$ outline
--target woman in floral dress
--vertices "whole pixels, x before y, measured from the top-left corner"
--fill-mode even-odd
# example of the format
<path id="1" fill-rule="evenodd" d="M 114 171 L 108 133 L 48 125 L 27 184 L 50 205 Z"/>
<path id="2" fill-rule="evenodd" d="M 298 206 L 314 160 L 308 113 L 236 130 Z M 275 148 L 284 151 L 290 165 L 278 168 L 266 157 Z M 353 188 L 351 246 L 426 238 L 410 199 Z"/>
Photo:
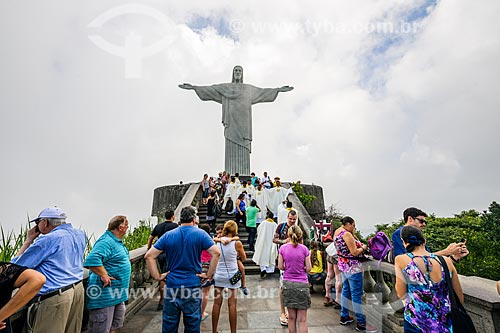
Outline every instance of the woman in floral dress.
<path id="1" fill-rule="evenodd" d="M 356 330 L 363 332 L 377 332 L 377 328 L 366 323 L 366 317 L 363 312 L 362 302 L 363 288 L 363 273 L 360 255 L 369 248 L 354 237 L 355 227 L 355 222 L 353 218 L 346 216 L 341 220 L 342 226 L 337 229 L 334 233 L 334 241 L 338 256 L 338 267 L 341 273 L 343 283 L 341 299 L 341 317 L 339 321 L 341 325 L 347 325 L 353 322 L 354 318 L 349 315 L 350 308 L 354 311 L 357 323 Z"/>
<path id="2" fill-rule="evenodd" d="M 404 226 L 401 232 L 401 238 L 408 253 L 397 256 L 395 260 L 396 280 L 396 291 L 399 297 L 406 297 L 404 315 L 404 333 L 420 332 L 429 333 L 440 333 L 453 332 L 451 317 L 451 308 L 444 270 L 437 256 L 425 250 L 425 240 L 420 229 L 410 226 Z M 463 304 L 463 294 L 456 270 L 450 258 L 444 256 L 451 275 L 453 288 Z"/>

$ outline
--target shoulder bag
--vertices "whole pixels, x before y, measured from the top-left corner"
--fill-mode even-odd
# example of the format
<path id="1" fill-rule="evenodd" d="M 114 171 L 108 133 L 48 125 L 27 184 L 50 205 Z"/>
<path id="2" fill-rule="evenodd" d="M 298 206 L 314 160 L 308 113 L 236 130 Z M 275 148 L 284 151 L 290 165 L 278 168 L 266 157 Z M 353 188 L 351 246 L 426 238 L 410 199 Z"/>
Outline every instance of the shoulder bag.
<path id="1" fill-rule="evenodd" d="M 471 318 L 467 312 L 463 305 L 460 301 L 453 288 L 452 282 L 450 277 L 450 273 L 445 259 L 441 256 L 437 256 L 443 267 L 445 275 L 446 283 L 448 287 L 451 306 L 451 314 L 453 329 L 454 333 L 477 333 Z"/>
<path id="2" fill-rule="evenodd" d="M 240 270 L 239 270 L 232 276 L 231 277 L 228 269 L 226 264 L 227 275 L 228 273 L 229 283 L 230 281 L 231 285 L 235 285 L 237 282 L 241 280 L 242 276 L 242 274 Z M 224 256 L 223 248 L 223 244 L 221 243 L 220 242 L 221 248 L 221 252 L 225 264 L 227 263 Z"/>

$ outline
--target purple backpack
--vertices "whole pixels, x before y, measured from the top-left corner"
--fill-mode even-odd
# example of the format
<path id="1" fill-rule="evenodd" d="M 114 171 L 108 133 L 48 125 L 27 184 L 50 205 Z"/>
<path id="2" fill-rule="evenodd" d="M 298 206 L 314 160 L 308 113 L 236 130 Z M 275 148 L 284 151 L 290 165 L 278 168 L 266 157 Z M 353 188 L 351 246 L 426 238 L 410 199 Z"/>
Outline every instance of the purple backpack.
<path id="1" fill-rule="evenodd" d="M 379 230 L 373 237 L 368 240 L 368 244 L 372 257 L 377 260 L 382 261 L 388 254 L 392 248 L 392 244 L 390 238 L 383 232 Z M 391 262 L 390 257 L 385 261 Z"/>

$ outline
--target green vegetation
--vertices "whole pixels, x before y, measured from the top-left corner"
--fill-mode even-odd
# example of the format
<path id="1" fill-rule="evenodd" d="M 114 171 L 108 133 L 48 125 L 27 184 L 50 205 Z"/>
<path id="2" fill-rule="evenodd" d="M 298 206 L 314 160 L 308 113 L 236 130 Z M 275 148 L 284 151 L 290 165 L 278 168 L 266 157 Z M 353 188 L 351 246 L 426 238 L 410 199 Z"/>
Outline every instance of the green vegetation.
<path id="1" fill-rule="evenodd" d="M 89 235 L 87 231 L 85 229 L 84 231 L 87 236 L 87 242 L 86 247 L 84 251 L 84 258 L 88 257 L 87 256 L 90 252 L 91 251 L 96 240 L 95 236 L 93 233 Z"/>
<path id="2" fill-rule="evenodd" d="M 325 219 L 330 222 L 333 223 L 333 229 L 334 231 L 341 226 L 341 219 L 346 216 L 346 215 L 340 212 L 332 205 L 331 205 L 326 209 L 325 214 Z M 355 234 L 356 238 L 363 242 L 363 243 L 367 243 L 367 237 L 366 239 L 361 235 L 360 231 L 356 229 Z"/>
<path id="3" fill-rule="evenodd" d="M 313 195 L 309 195 L 305 193 L 299 181 L 295 183 L 292 183 L 293 189 L 293 191 L 297 196 L 306 209 L 310 208 L 311 203 L 315 200 L 317 199 L 317 197 Z"/>
<path id="4" fill-rule="evenodd" d="M 0 261 L 10 262 L 11 258 L 15 256 L 15 255 L 19 250 L 26 239 L 27 233 L 29 226 L 25 228 L 21 226 L 20 233 L 16 234 L 11 230 L 6 234 L 2 226 L 0 226 L 1 239 L 0 244 Z"/>
<path id="5" fill-rule="evenodd" d="M 141 220 L 139 221 L 139 225 L 132 230 L 129 230 L 123 239 L 123 242 L 129 251 L 135 249 L 139 248 L 147 244 L 148 238 L 150 235 L 154 226 L 151 225 L 151 221 L 148 219 L 147 221 Z"/>
<path id="6" fill-rule="evenodd" d="M 488 210 L 481 213 L 474 210 L 464 211 L 451 217 L 442 218 L 432 215 L 427 218 L 427 224 L 423 232 L 430 249 L 436 251 L 446 248 L 452 242 L 459 242 L 461 238 L 467 239 L 467 246 L 470 253 L 468 257 L 460 261 L 456 266 L 459 273 L 463 275 L 474 276 L 478 276 L 497 281 L 500 279 L 500 258 L 498 255 L 500 252 L 500 204 L 494 201 L 490 205 Z M 402 220 L 391 225 L 385 224 L 376 226 L 377 231 L 383 231 L 390 237 L 399 226 L 404 225 Z"/>

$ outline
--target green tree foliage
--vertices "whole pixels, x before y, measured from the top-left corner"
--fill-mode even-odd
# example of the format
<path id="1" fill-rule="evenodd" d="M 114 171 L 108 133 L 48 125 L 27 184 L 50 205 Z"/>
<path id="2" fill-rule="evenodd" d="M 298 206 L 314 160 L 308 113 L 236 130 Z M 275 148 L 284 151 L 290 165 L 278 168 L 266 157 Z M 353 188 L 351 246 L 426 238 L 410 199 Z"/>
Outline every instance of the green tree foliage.
<path id="1" fill-rule="evenodd" d="M 491 242 L 496 243 L 500 243 L 500 206 L 497 202 L 493 201 L 490 205 L 488 211 L 484 211 L 481 216 L 483 221 L 483 227 L 488 233 L 491 237 Z"/>
<path id="2" fill-rule="evenodd" d="M 444 249 L 452 242 L 459 242 L 463 237 L 467 240 L 466 244 L 470 254 L 456 265 L 458 272 L 463 275 L 484 277 L 495 281 L 500 279 L 500 258 L 498 255 L 500 252 L 500 205 L 493 201 L 488 210 L 481 213 L 474 210 L 464 211 L 451 217 L 437 217 L 431 214 L 427 219 L 427 224 L 423 231 L 428 247 L 433 251 L 438 251 Z M 383 231 L 390 237 L 395 230 L 403 224 L 402 220 L 391 225 L 385 224 L 376 226 L 377 231 Z"/>
<path id="3" fill-rule="evenodd" d="M 338 210 L 334 205 L 331 205 L 326 209 L 325 214 L 325 220 L 329 221 L 329 222 L 333 223 L 335 229 L 341 226 L 341 220 L 345 215 Z"/>
<path id="4" fill-rule="evenodd" d="M 123 238 L 123 242 L 129 251 L 137 248 L 141 247 L 146 244 L 151 233 L 153 228 L 150 221 L 140 220 L 138 226 L 131 231 L 129 230 Z"/>
<path id="5" fill-rule="evenodd" d="M 294 193 L 295 193 L 305 208 L 310 208 L 311 203 L 315 200 L 317 199 L 317 197 L 313 195 L 306 194 L 303 189 L 299 181 L 295 183 L 292 183 Z"/>
<path id="6" fill-rule="evenodd" d="M 325 214 L 325 220 L 331 222 L 333 225 L 333 229 L 334 231 L 341 226 L 341 222 L 342 218 L 346 216 L 341 212 L 337 210 L 337 208 L 332 205 L 331 205 L 326 209 Z M 360 231 L 356 229 L 355 234 L 356 238 L 365 243 L 367 243 L 367 237 L 366 239 L 361 235 Z"/>

